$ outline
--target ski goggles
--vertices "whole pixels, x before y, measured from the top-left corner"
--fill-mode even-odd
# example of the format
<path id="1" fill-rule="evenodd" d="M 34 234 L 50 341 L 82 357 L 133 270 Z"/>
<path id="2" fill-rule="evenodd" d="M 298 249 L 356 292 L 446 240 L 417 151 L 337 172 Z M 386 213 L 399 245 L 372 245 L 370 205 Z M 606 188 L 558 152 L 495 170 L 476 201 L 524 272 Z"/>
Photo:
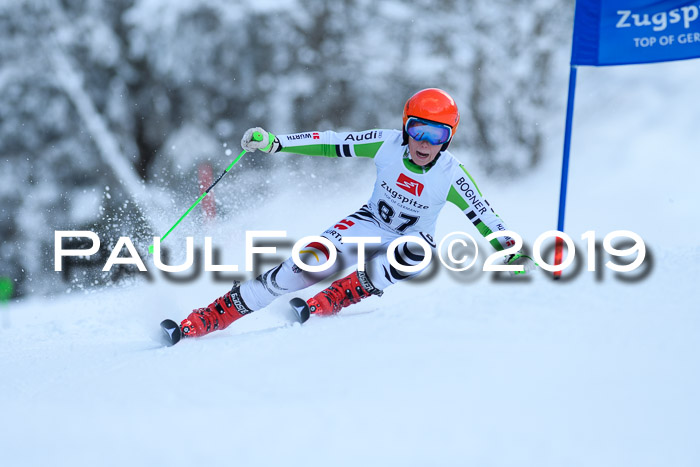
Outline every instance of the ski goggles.
<path id="1" fill-rule="evenodd" d="M 452 135 L 452 128 L 447 125 L 426 120 L 416 117 L 409 117 L 406 123 L 405 129 L 410 137 L 417 141 L 422 141 L 426 140 L 433 145 L 441 145 L 447 143 L 450 139 Z"/>

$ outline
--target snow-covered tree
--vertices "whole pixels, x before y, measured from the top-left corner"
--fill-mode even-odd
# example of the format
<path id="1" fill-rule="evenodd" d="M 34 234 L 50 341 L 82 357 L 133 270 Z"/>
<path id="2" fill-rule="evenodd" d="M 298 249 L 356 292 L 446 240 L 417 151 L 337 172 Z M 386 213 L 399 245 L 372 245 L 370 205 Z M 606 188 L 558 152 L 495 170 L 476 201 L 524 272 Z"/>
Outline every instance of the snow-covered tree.
<path id="1" fill-rule="evenodd" d="M 0 198 L 1 276 L 17 278 L 19 294 L 61 288 L 52 267 L 53 230 L 85 228 L 99 231 L 109 246 L 121 235 L 148 237 L 164 226 L 156 214 L 197 194 L 196 162 L 208 159 L 217 170 L 226 167 L 244 129 L 258 124 L 280 133 L 316 129 L 399 128 L 403 103 L 413 92 L 426 87 L 443 87 L 456 98 L 463 117 L 452 150 L 460 157 L 494 174 L 510 175 L 534 168 L 543 156 L 543 142 L 551 136 L 552 121 L 562 121 L 564 83 L 573 5 L 562 0 L 422 0 L 377 2 L 370 0 L 282 0 L 274 2 L 210 0 L 175 2 L 168 0 L 27 0 L 0 3 Z M 237 168 L 237 183 L 255 196 L 257 178 L 276 168 L 332 174 L 340 161 L 315 161 L 310 158 L 274 158 L 252 153 Z M 96 273 L 90 282 L 103 284 L 112 278 Z M 320 177 L 316 183 L 333 185 L 332 177 Z M 192 139 L 205 142 L 195 151 Z M 235 201 L 221 197 L 231 210 Z"/>

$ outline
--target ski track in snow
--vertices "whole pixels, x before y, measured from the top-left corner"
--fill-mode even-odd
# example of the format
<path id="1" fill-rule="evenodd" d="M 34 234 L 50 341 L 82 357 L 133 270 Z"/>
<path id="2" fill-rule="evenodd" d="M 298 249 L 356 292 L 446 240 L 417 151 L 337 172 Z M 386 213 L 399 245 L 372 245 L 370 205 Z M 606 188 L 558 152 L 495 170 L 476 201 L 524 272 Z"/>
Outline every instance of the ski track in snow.
<path id="1" fill-rule="evenodd" d="M 581 249 L 581 233 L 596 229 L 598 240 L 614 229 L 632 229 L 646 240 L 654 266 L 644 281 L 624 282 L 605 269 L 600 280 L 585 270 L 566 283 L 554 283 L 544 271 L 525 281 L 494 282 L 486 272 L 456 277 L 442 268 L 432 279 L 391 287 L 382 299 L 370 298 L 337 317 L 312 319 L 303 326 L 291 324 L 285 298 L 216 334 L 167 348 L 160 343 L 158 323 L 167 316 L 177 320 L 225 292 L 228 286 L 204 276 L 194 283 L 172 284 L 154 273 L 155 280 L 92 293 L 36 298 L 11 304 L 0 311 L 1 438 L 4 465 L 297 465 L 692 466 L 700 462 L 697 434 L 700 427 L 697 288 L 699 248 L 691 233 L 700 227 L 696 178 L 698 132 L 685 122 L 698 122 L 698 110 L 683 107 L 692 89 L 682 79 L 697 75 L 697 63 L 580 72 L 578 99 L 587 115 L 576 114 L 567 222 L 567 230 Z M 243 246 L 243 230 L 287 229 L 289 239 L 315 234 L 364 203 L 372 180 L 363 180 L 345 198 L 328 201 L 307 193 L 299 199 L 284 194 L 243 219 L 211 227 L 215 238 Z M 555 226 L 560 160 L 553 156 L 540 173 L 507 185 L 475 175 L 491 204 L 530 245 L 539 234 Z M 438 226 L 438 237 L 456 229 L 478 235 L 455 209 L 446 207 Z M 598 103 L 597 81 L 616 78 L 627 93 Z M 668 85 L 664 99 L 642 99 L 650 90 L 635 80 L 635 73 Z M 227 248 L 225 261 L 243 265 L 243 251 Z M 306 298 L 321 288 L 321 284 L 299 294 Z M 550 151 L 557 153 L 561 141 L 550 141 Z M 678 110 L 677 122 L 667 115 Z"/>

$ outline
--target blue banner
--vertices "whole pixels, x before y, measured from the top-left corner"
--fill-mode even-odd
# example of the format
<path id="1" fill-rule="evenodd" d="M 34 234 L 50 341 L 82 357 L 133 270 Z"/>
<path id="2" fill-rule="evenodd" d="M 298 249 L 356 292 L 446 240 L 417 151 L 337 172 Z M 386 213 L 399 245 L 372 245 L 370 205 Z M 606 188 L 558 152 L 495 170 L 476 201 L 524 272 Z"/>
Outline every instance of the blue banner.
<path id="1" fill-rule="evenodd" d="M 576 6 L 571 61 L 571 65 L 583 65 L 600 66 L 634 64 L 687 59 L 700 57 L 700 0 L 576 0 Z"/>

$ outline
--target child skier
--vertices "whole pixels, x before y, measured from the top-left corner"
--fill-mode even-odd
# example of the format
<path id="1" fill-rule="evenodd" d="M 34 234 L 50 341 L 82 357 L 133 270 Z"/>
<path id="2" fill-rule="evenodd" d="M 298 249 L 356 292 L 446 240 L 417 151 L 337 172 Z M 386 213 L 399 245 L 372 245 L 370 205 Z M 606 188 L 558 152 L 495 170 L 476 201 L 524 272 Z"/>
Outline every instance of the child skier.
<path id="1" fill-rule="evenodd" d="M 505 225 L 483 197 L 471 176 L 447 149 L 458 127 L 460 116 L 454 100 L 441 89 L 429 88 L 418 92 L 409 99 L 404 106 L 402 131 L 385 129 L 346 133 L 324 132 L 309 132 L 276 136 L 260 128 L 246 130 L 241 143 L 243 149 L 250 152 L 258 150 L 268 153 L 285 152 L 316 156 L 374 159 L 377 175 L 372 196 L 366 204 L 325 231 L 322 236 L 334 245 L 339 261 L 323 272 L 308 273 L 300 269 L 291 258 L 254 279 L 241 283 L 235 282 L 231 290 L 206 307 L 197 309 L 180 323 L 182 337 L 198 337 L 228 326 L 241 317 L 265 307 L 279 296 L 303 289 L 335 273 L 345 265 L 357 264 L 357 243 L 343 242 L 346 237 L 381 237 L 377 248 L 368 249 L 364 271 L 358 270 L 334 282 L 326 289 L 307 300 L 310 313 L 318 315 L 330 315 L 371 295 L 381 296 L 385 288 L 399 281 L 413 277 L 421 272 L 406 273 L 391 265 L 387 256 L 387 246 L 394 240 L 405 235 L 420 236 L 434 249 L 433 235 L 439 212 L 448 201 L 458 206 L 484 237 L 497 230 L 506 230 Z M 300 251 L 300 259 L 308 266 L 323 266 L 333 254 L 322 242 L 312 242 Z M 403 242 L 395 250 L 396 263 L 406 266 L 416 266 L 425 258 L 423 248 L 412 242 Z M 523 266 L 526 272 L 534 269 L 534 262 L 528 256 L 517 254 L 506 258 L 508 264 Z M 512 244 L 511 237 L 501 237 L 490 242 L 498 251 Z M 263 136 L 261 142 L 252 137 L 255 132 Z"/>

